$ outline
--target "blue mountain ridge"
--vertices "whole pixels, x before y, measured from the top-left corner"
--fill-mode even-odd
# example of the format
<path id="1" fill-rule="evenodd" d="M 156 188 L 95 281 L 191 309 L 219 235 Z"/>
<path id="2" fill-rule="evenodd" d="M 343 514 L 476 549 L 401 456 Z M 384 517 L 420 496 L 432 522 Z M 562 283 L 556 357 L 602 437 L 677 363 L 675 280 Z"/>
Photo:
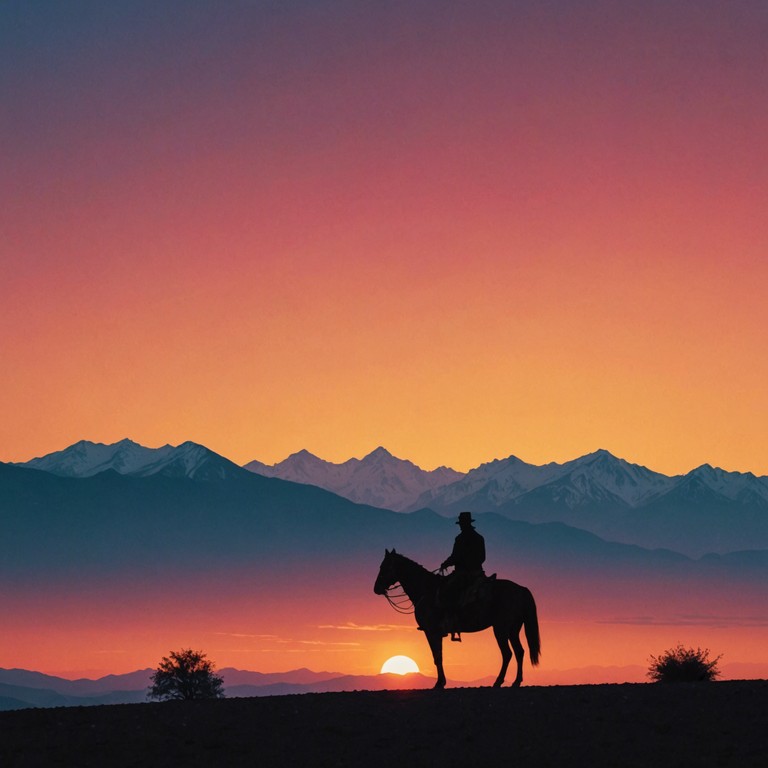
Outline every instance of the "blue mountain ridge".
<path id="1" fill-rule="evenodd" d="M 127 476 L 110 470 L 87 478 L 65 478 L 39 470 L 0 464 L 0 574 L 4 579 L 91 578 L 94 573 L 180 569 L 227 569 L 236 566 L 284 567 L 311 561 L 319 568 L 336 565 L 341 558 L 345 567 L 356 570 L 365 563 L 369 569 L 380 559 L 383 549 L 397 544 L 431 563 L 440 562 L 456 531 L 453 521 L 426 509 L 406 514 L 357 504 L 316 487 L 256 475 L 246 471 L 218 482 L 202 482 L 186 477 L 161 475 Z M 578 571 L 597 565 L 651 572 L 672 568 L 705 571 L 717 563 L 734 571 L 763 562 L 760 555 L 731 553 L 727 559 L 719 555 L 697 560 L 669 551 L 607 541 L 587 531 L 559 522 L 534 524 L 511 519 L 492 512 L 482 516 L 482 528 L 502 560 L 561 569 L 566 564 Z"/>
<path id="2" fill-rule="evenodd" d="M 669 477 L 616 457 L 602 449 L 562 464 L 531 465 L 513 456 L 484 464 L 463 475 L 444 468 L 429 473 L 379 447 L 366 457 L 337 464 L 328 463 L 304 450 L 271 467 L 254 461 L 245 466 L 252 473 L 320 487 L 367 506 L 385 507 L 405 512 L 428 508 L 448 517 L 468 508 L 474 512 L 497 512 L 511 519 L 530 523 L 559 522 L 591 532 L 607 540 L 653 548 L 669 548 L 691 556 L 747 549 L 768 549 L 768 478 L 737 472 L 727 472 L 705 464 L 684 475 Z M 243 479 L 246 470 L 205 447 L 191 442 L 151 450 L 127 439 L 111 445 L 81 441 L 68 448 L 19 465 L 44 470 L 66 477 L 89 477 L 114 469 L 125 475 L 183 477 L 208 482 Z M 431 489 L 408 501 L 408 493 L 426 484 Z M 391 496 L 392 507 L 385 502 Z"/>

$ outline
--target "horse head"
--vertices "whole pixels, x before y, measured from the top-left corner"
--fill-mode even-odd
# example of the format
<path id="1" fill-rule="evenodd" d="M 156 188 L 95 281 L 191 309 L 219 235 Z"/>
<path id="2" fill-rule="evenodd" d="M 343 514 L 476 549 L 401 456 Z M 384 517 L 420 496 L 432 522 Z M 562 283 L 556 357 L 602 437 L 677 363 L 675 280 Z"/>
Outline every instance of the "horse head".
<path id="1" fill-rule="evenodd" d="M 391 586 L 400 580 L 395 571 L 395 565 L 397 554 L 394 548 L 390 551 L 385 549 L 385 555 L 380 567 L 380 569 L 373 588 L 374 593 L 378 595 L 384 595 Z"/>

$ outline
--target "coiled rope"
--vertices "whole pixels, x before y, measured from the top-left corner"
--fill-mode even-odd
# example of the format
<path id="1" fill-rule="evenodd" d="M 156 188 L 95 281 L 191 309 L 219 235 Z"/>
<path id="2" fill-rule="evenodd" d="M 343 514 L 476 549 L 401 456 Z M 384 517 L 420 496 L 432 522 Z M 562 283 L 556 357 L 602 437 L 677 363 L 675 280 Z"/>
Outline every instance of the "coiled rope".
<path id="1" fill-rule="evenodd" d="M 414 613 L 415 609 L 413 602 L 405 592 L 400 584 L 397 583 L 385 591 L 385 596 L 389 603 L 398 613 L 405 614 L 410 614 Z"/>

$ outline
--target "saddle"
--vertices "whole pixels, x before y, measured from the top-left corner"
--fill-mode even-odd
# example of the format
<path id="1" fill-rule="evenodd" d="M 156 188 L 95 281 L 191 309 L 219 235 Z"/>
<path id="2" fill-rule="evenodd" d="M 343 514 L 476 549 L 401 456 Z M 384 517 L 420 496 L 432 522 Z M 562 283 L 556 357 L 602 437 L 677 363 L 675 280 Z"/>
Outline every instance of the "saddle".
<path id="1" fill-rule="evenodd" d="M 455 612 L 448 611 L 445 620 L 445 631 L 450 633 L 452 642 L 461 642 L 461 633 L 455 627 L 472 622 L 480 614 L 491 597 L 491 588 L 496 579 L 496 574 L 487 575 L 480 573 L 477 577 L 463 587 L 458 594 L 454 606 Z"/>
<path id="2" fill-rule="evenodd" d="M 458 607 L 461 608 L 480 602 L 489 597 L 489 586 L 497 579 L 495 573 L 488 576 L 481 574 L 469 584 L 464 587 L 459 594 Z"/>

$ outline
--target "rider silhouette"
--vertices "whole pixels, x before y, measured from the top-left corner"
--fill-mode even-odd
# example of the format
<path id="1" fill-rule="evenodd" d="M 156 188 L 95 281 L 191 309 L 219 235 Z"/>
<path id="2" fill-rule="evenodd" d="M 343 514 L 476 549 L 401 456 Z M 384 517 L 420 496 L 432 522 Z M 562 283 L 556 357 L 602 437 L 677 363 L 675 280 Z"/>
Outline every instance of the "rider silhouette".
<path id="1" fill-rule="evenodd" d="M 454 542 L 452 553 L 441 565 L 442 570 L 454 565 L 454 572 L 446 578 L 441 593 L 445 601 L 445 617 L 444 630 L 451 633 L 451 640 L 460 641 L 456 627 L 459 601 L 462 591 L 474 583 L 485 575 L 482 566 L 486 558 L 484 537 L 475 530 L 473 525 L 474 521 L 469 511 L 460 512 L 457 522 L 461 530 Z"/>

